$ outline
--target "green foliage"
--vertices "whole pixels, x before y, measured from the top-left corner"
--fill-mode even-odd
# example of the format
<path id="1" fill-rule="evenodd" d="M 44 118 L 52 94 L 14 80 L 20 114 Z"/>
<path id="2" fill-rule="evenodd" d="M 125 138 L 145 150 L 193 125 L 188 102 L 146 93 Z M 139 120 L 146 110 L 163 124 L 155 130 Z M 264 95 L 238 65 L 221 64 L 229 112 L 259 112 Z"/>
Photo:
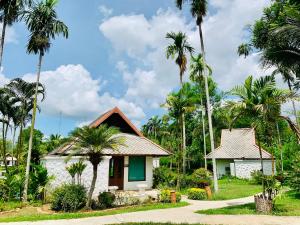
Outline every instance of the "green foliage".
<path id="1" fill-rule="evenodd" d="M 292 188 L 297 192 L 300 193 L 300 156 L 298 155 L 292 162 L 292 168 L 290 172 L 289 179 L 289 183 Z"/>
<path id="2" fill-rule="evenodd" d="M 197 200 L 203 200 L 207 198 L 207 195 L 205 190 L 200 188 L 190 188 L 190 190 L 189 188 L 187 192 L 188 198 L 188 199 Z"/>
<path id="3" fill-rule="evenodd" d="M 171 190 L 167 189 L 164 189 L 160 191 L 160 193 L 159 198 L 160 202 L 166 203 L 170 203 L 171 201 Z M 181 200 L 181 194 L 178 192 L 176 192 L 176 202 L 180 202 Z"/>
<path id="4" fill-rule="evenodd" d="M 259 170 L 255 170 L 251 172 L 251 180 L 252 180 L 254 184 L 262 184 L 263 175 L 261 171 Z"/>
<path id="5" fill-rule="evenodd" d="M 197 187 L 204 188 L 206 186 L 212 185 L 211 184 L 211 179 L 212 175 L 210 171 L 209 171 L 204 168 L 200 168 L 196 170 L 195 170 L 192 175 L 194 181 L 197 186 Z"/>
<path id="6" fill-rule="evenodd" d="M 7 201 L 8 201 L 9 197 L 9 187 L 4 180 L 0 179 L 0 202 Z"/>
<path id="7" fill-rule="evenodd" d="M 84 207 L 86 203 L 87 198 L 86 196 L 86 192 L 85 188 L 81 185 L 69 184 L 65 184 L 55 189 L 52 196 L 53 200 L 51 206 L 52 209 L 56 211 L 60 211 L 71 212 L 76 211 Z"/>
<path id="8" fill-rule="evenodd" d="M 176 181 L 177 177 L 176 173 L 169 169 L 168 167 L 161 166 L 159 167 L 154 169 L 153 172 L 153 187 L 156 188 L 160 186 L 164 187 L 165 186 L 173 187 L 176 185 Z"/>
<path id="9" fill-rule="evenodd" d="M 114 202 L 116 198 L 116 197 L 113 193 L 109 192 L 103 192 L 99 194 L 98 199 L 98 203 L 101 208 L 112 208 L 114 206 Z"/>

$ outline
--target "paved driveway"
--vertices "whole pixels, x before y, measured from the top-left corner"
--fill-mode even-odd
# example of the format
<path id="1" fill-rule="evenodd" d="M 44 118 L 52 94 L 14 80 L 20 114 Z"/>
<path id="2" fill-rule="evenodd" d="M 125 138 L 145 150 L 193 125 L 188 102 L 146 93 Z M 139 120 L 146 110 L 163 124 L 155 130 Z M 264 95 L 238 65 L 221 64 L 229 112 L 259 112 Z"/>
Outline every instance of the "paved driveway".
<path id="1" fill-rule="evenodd" d="M 220 208 L 226 206 L 244 204 L 253 202 L 253 197 L 249 197 L 245 198 L 222 201 L 195 201 L 187 200 L 191 203 L 189 206 L 178 208 L 164 209 L 129 213 L 107 216 L 65 220 L 54 220 L 35 222 L 26 222 L 8 223 L 11 225 L 96 225 L 131 222 L 162 222 L 185 223 L 221 224 L 240 225 L 300 225 L 300 217 L 289 217 L 269 216 L 247 215 L 202 215 L 194 213 L 194 211 L 204 209 Z"/>

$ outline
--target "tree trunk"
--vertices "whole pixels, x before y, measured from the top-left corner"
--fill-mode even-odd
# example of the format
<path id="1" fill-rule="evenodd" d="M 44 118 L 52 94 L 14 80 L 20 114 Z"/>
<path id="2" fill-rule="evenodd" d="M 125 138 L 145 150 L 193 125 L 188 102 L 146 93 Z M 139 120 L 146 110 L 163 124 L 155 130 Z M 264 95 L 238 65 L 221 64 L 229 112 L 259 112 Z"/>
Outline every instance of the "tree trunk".
<path id="1" fill-rule="evenodd" d="M 213 169 L 213 173 L 214 187 L 214 191 L 217 192 L 218 192 L 218 184 L 216 166 L 216 162 L 214 152 L 215 148 L 214 147 L 214 143 L 213 126 L 212 121 L 211 108 L 209 94 L 208 83 L 208 79 L 206 71 L 204 72 L 205 90 L 205 91 L 207 103 L 208 121 L 209 126 L 209 130 L 211 146 L 211 150 Z M 203 36 L 202 31 L 201 24 L 198 25 L 199 31 L 200 39 L 202 54 L 203 60 L 205 63 L 205 54 Z"/>
<path id="2" fill-rule="evenodd" d="M 5 125 L 4 121 L 3 120 L 2 133 L 2 141 L 3 147 L 2 145 L 3 151 L 3 160 L 5 168 L 6 173 L 8 173 L 8 169 L 6 157 L 6 143 L 7 129 L 8 125 Z"/>
<path id="3" fill-rule="evenodd" d="M 296 121 L 297 126 L 299 127 L 299 123 L 297 113 L 295 103 L 293 99 L 292 101 L 293 111 Z M 287 79 L 288 86 L 290 91 L 292 91 L 292 87 L 289 79 Z"/>
<path id="4" fill-rule="evenodd" d="M 280 150 L 281 165 L 281 172 L 285 171 L 284 170 L 283 163 L 283 153 L 281 140 L 279 128 L 278 123 L 276 123 L 276 125 L 278 136 L 278 142 Z"/>
<path id="5" fill-rule="evenodd" d="M 91 207 L 91 203 L 92 197 L 94 191 L 97 178 L 97 174 L 98 164 L 93 164 L 93 176 L 91 186 L 88 194 L 87 205 L 85 205 L 89 208 Z"/>
<path id="6" fill-rule="evenodd" d="M 12 148 L 12 165 L 14 165 L 14 160 L 13 157 L 14 159 L 14 154 L 15 140 L 15 135 L 17 127 L 14 125 L 13 133 Z"/>
<path id="7" fill-rule="evenodd" d="M 25 178 L 23 196 L 23 202 L 27 202 L 27 196 L 29 180 L 29 176 L 31 157 L 32 149 L 32 145 L 34 132 L 34 128 L 36 116 L 37 104 L 38 92 L 39 84 L 41 69 L 42 59 L 43 55 L 41 52 L 39 55 L 38 69 L 37 73 L 37 77 L 35 89 L 34 103 L 33 108 L 32 118 L 30 131 L 30 135 L 28 151 L 26 169 Z"/>
<path id="8" fill-rule="evenodd" d="M 6 28 L 7 22 L 6 24 L 6 19 L 4 18 L 2 26 L 2 33 L 1 37 L 0 50 L 0 73 L 1 71 L 2 64 L 3 54 L 4 48 L 5 36 Z"/>
<path id="9" fill-rule="evenodd" d="M 17 160 L 16 165 L 19 166 L 20 159 L 20 155 L 22 146 L 22 141 L 23 125 L 23 120 L 20 125 L 20 129 L 19 134 L 17 146 L 16 156 Z"/>
<path id="10" fill-rule="evenodd" d="M 182 117 L 182 131 L 183 147 L 182 155 L 183 167 L 183 175 L 187 174 L 186 173 L 186 135 L 185 120 L 185 115 L 183 112 Z"/>
<path id="11" fill-rule="evenodd" d="M 261 167 L 262 176 L 264 176 L 263 162 L 262 153 L 261 144 L 259 138 L 258 139 L 258 144 L 260 157 Z M 263 178 L 262 180 L 263 195 L 264 198 L 265 196 L 265 183 Z"/>
<path id="12" fill-rule="evenodd" d="M 207 162 L 206 153 L 207 155 L 206 150 L 206 137 L 205 126 L 204 113 L 202 110 L 201 114 L 202 124 L 203 140 L 204 156 L 205 168 L 207 171 Z M 203 103 L 201 98 L 201 105 L 203 108 Z"/>

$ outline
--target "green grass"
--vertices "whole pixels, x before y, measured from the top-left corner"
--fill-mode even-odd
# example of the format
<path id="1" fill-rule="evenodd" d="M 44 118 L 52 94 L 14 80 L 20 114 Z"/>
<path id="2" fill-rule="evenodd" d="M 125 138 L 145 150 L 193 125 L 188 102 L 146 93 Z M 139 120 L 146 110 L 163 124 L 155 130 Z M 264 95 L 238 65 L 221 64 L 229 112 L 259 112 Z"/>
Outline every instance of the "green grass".
<path id="1" fill-rule="evenodd" d="M 124 225 L 172 225 L 175 223 L 156 223 L 146 222 L 142 222 L 140 223 L 121 223 Z M 175 225 L 202 225 L 200 224 L 193 224 L 182 223 L 178 224 Z"/>
<path id="2" fill-rule="evenodd" d="M 300 216 L 300 194 L 296 194 L 295 192 L 289 191 L 284 194 L 280 197 L 277 197 L 275 201 L 275 206 L 272 215 L 285 216 Z M 238 206 L 231 206 L 218 209 L 213 209 L 197 211 L 197 213 L 204 214 L 214 215 L 219 214 L 231 215 L 246 214 L 258 214 L 255 210 L 255 204 L 253 203 L 249 203 L 251 204 L 247 204 Z"/>
<path id="3" fill-rule="evenodd" d="M 27 204 L 25 204 L 20 201 L 11 201 L 9 202 L 0 202 L 0 212 L 13 210 L 17 208 L 22 208 L 29 205 L 34 206 L 40 206 L 41 204 L 41 202 L 34 202 Z"/>
<path id="4" fill-rule="evenodd" d="M 247 180 L 235 179 L 225 178 L 227 179 L 223 179 L 219 180 L 218 185 L 219 183 L 219 189 L 218 193 L 213 193 L 213 197 L 212 200 L 226 200 L 240 198 L 249 196 L 254 195 L 262 191 L 261 185 L 256 185 Z"/>
<path id="5" fill-rule="evenodd" d="M 119 214 L 131 212 L 144 211 L 159 209 L 171 208 L 187 206 L 189 204 L 185 202 L 180 202 L 175 204 L 169 203 L 162 203 L 148 204 L 142 205 L 123 208 L 119 208 L 107 210 L 98 211 L 84 212 L 66 213 L 44 214 L 33 212 L 22 213 L 14 215 L 7 216 L 1 217 L 0 215 L 0 222 L 10 222 L 27 221 L 50 220 L 65 219 L 69 219 L 89 217 L 102 216 Z"/>

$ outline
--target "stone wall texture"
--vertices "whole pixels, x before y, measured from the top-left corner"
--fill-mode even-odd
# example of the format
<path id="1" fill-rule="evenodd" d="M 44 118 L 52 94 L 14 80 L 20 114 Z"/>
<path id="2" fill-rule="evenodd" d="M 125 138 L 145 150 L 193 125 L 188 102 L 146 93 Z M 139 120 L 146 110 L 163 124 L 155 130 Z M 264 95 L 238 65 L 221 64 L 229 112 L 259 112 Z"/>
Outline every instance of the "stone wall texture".
<path id="1" fill-rule="evenodd" d="M 261 169 L 261 165 L 260 160 L 234 160 L 235 166 L 235 173 L 237 177 L 244 178 L 251 178 L 251 172 L 256 170 L 260 170 Z M 270 160 L 264 160 L 263 162 L 264 174 L 269 175 L 273 174 L 272 173 L 272 161 Z"/>
<path id="2" fill-rule="evenodd" d="M 66 164 L 65 161 L 66 157 L 62 157 L 48 156 L 43 159 L 43 163 L 47 170 L 49 175 L 53 175 L 55 178 L 51 184 L 51 188 L 54 188 L 64 183 L 71 183 L 72 179 L 66 169 L 67 166 L 78 161 L 81 158 L 77 157 L 72 157 Z M 110 157 L 104 157 L 104 160 L 99 164 L 98 169 L 97 179 L 93 195 L 94 197 L 98 196 L 99 192 L 108 191 L 108 181 L 109 161 Z M 85 160 L 84 162 L 87 166 L 84 171 L 82 175 L 82 183 L 88 190 L 91 184 L 93 171 L 92 170 L 92 164 L 88 161 Z"/>

